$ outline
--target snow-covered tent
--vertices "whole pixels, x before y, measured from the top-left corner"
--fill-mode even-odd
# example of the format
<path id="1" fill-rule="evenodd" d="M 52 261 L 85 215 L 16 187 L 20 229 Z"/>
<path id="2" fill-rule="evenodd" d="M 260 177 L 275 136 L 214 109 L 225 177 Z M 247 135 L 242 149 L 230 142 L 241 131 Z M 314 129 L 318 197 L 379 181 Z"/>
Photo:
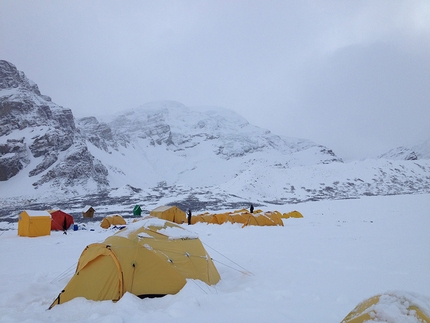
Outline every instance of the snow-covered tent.
<path id="1" fill-rule="evenodd" d="M 176 223 L 181 224 L 186 222 L 186 213 L 176 206 L 160 206 L 149 212 L 151 216 L 170 221 Z"/>
<path id="2" fill-rule="evenodd" d="M 343 319 L 341 323 L 353 323 L 376 322 L 417 322 L 430 323 L 430 313 L 426 312 L 423 308 L 429 308 L 428 300 L 420 295 L 410 293 L 400 292 L 397 291 L 374 296 L 360 303 Z"/>
<path id="3" fill-rule="evenodd" d="M 284 226 L 283 222 L 281 218 L 281 214 L 277 211 L 270 211 L 264 212 L 261 210 L 257 210 L 252 213 L 245 209 L 244 209 L 231 212 L 215 214 L 206 213 L 194 216 L 192 219 L 192 223 L 201 222 L 215 224 L 220 224 L 228 222 L 233 223 L 238 223 L 243 224 L 243 227 L 251 225 L 262 226 Z"/>
<path id="4" fill-rule="evenodd" d="M 126 221 L 125 220 L 122 216 L 118 215 L 111 215 L 113 216 L 108 216 L 104 218 L 101 222 L 100 226 L 105 229 L 107 229 L 112 225 L 126 225 Z"/>
<path id="5" fill-rule="evenodd" d="M 35 237 L 39 236 L 50 235 L 51 227 L 51 215 L 46 211 L 25 210 L 19 215 L 18 220 L 18 235 L 21 236 Z"/>
<path id="6" fill-rule="evenodd" d="M 156 218 L 150 217 L 130 224 L 124 229 L 109 237 L 102 243 L 95 243 L 86 247 L 79 260 L 75 274 L 50 307 L 66 302 L 77 297 L 84 297 L 90 300 L 110 300 L 117 301 L 127 292 L 142 297 L 162 296 L 168 294 L 176 294 L 186 283 L 186 279 L 193 279 L 200 280 L 209 285 L 216 284 L 220 279 L 220 275 L 197 235 L 174 223 Z"/>

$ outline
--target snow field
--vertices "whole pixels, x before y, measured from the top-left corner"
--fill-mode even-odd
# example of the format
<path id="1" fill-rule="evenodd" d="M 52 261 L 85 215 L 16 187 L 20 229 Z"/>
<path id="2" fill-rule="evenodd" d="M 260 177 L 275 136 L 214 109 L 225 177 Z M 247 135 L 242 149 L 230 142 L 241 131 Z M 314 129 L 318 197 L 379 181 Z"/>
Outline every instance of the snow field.
<path id="1" fill-rule="evenodd" d="M 197 234 L 214 260 L 222 279 L 217 285 L 210 287 L 199 281 L 190 280 L 178 294 L 154 299 L 140 299 L 128 293 L 116 304 L 110 301 L 96 302 L 78 298 L 47 311 L 49 306 L 71 277 L 81 253 L 87 244 L 102 241 L 116 231 L 102 229 L 97 222 L 87 224 L 87 230 L 69 231 L 67 235 L 53 231 L 51 236 L 35 238 L 17 237 L 16 224 L 0 223 L 0 251 L 3 259 L 0 263 L 0 322 L 98 322 L 105 323 L 128 322 L 329 322 L 339 322 L 360 302 L 372 296 L 390 291 L 421 294 L 423 311 L 430 315 L 430 276 L 427 271 L 430 266 L 430 194 L 363 198 L 350 200 L 310 202 L 296 205 L 270 206 L 264 209 L 286 212 L 298 209 L 305 217 L 301 219 L 284 219 L 284 227 L 242 227 L 238 224 L 211 225 L 200 223 L 185 228 Z M 389 322 L 414 322 L 411 317 L 406 317 L 400 307 L 388 302 L 384 309 L 395 318 Z"/>

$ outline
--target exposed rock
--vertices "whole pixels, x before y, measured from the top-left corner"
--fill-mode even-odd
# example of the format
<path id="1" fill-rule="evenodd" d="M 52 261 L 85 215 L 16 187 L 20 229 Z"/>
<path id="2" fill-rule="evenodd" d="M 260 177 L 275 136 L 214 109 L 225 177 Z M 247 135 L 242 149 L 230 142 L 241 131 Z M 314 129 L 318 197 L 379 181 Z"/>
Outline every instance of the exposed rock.
<path id="1" fill-rule="evenodd" d="M 16 175 L 19 171 L 23 169 L 25 165 L 28 165 L 30 161 L 29 158 L 27 148 L 23 138 L 15 140 L 13 139 L 8 139 L 5 144 L 0 144 L 0 181 L 5 181 Z"/>
<path id="2" fill-rule="evenodd" d="M 39 174 L 45 171 L 46 170 L 55 163 L 58 159 L 58 152 L 54 151 L 44 155 L 44 157 L 43 161 L 39 164 L 32 170 L 29 172 L 29 176 L 31 177 Z"/>
<path id="3" fill-rule="evenodd" d="M 81 143 L 74 145 L 68 152 L 64 159 L 43 175 L 40 180 L 39 180 L 32 185 L 36 187 L 49 182 L 51 186 L 67 190 L 70 187 L 86 185 L 89 179 L 93 180 L 98 186 L 98 188 L 102 189 L 109 184 L 106 178 L 108 171 L 102 163 L 91 155 L 85 144 Z"/>
<path id="4" fill-rule="evenodd" d="M 41 95 L 37 85 L 31 81 L 25 76 L 24 72 L 18 71 L 16 67 L 12 64 L 4 60 L 0 60 L 0 90 L 3 89 L 17 88 L 20 87 L 27 90 L 33 92 L 38 95 Z"/>
<path id="5" fill-rule="evenodd" d="M 86 117 L 78 120 L 77 124 L 80 130 L 81 135 L 90 142 L 98 148 L 108 152 L 110 147 L 117 150 L 118 145 L 113 136 L 112 130 L 106 123 L 100 122 L 94 117 Z"/>
<path id="6" fill-rule="evenodd" d="M 421 143 L 410 147 L 398 147 L 387 152 L 377 157 L 379 158 L 389 159 L 396 160 L 413 160 L 426 159 L 430 159 L 430 139 L 429 139 Z"/>
<path id="7" fill-rule="evenodd" d="M 36 84 L 28 79 L 23 72 L 18 71 L 14 65 L 5 61 L 0 61 L 0 136 L 5 138 L 5 144 L 0 145 L 0 181 L 5 181 L 16 175 L 26 167 L 32 168 L 27 175 L 31 177 L 40 176 L 33 185 L 37 187 L 43 184 L 48 184 L 54 186 L 68 185 L 75 186 L 94 182 L 98 188 L 108 185 L 107 177 L 108 171 L 99 161 L 94 158 L 88 150 L 84 139 L 76 127 L 72 111 L 53 103 L 50 97 L 41 94 Z M 103 131 L 99 128 L 95 130 L 99 135 L 109 137 L 109 131 Z M 24 136 L 22 140 L 14 141 L 11 137 Z"/>

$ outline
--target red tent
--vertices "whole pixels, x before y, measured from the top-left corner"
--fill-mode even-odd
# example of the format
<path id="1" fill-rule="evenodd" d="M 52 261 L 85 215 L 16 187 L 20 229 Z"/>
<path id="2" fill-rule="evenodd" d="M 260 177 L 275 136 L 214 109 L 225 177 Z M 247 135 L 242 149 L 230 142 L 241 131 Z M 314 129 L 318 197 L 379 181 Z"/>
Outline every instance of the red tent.
<path id="1" fill-rule="evenodd" d="M 51 230 L 57 230 L 61 231 L 66 230 L 74 223 L 74 220 L 72 216 L 60 210 L 55 210 L 57 211 L 50 211 L 51 217 Z"/>

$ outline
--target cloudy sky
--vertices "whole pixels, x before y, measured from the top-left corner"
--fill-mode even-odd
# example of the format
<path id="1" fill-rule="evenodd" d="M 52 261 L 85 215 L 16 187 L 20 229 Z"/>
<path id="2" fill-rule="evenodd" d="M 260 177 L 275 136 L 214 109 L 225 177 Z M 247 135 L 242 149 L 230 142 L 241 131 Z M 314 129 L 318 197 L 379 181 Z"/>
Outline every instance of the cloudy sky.
<path id="1" fill-rule="evenodd" d="M 430 0 L 360 0 L 355 1 L 333 0 L 258 0 L 185 0 L 181 1 L 159 0 L 126 1 L 94 0 L 0 0 L 0 58 L 9 61 L 39 85 L 41 92 L 52 97 L 53 101 L 72 110 L 76 117 L 107 114 L 139 106 L 147 102 L 162 100 L 176 100 L 188 106 L 219 106 L 237 111 L 251 123 L 281 135 L 309 139 L 327 146 L 344 159 L 372 157 L 400 145 L 411 145 L 430 138 Z"/>

